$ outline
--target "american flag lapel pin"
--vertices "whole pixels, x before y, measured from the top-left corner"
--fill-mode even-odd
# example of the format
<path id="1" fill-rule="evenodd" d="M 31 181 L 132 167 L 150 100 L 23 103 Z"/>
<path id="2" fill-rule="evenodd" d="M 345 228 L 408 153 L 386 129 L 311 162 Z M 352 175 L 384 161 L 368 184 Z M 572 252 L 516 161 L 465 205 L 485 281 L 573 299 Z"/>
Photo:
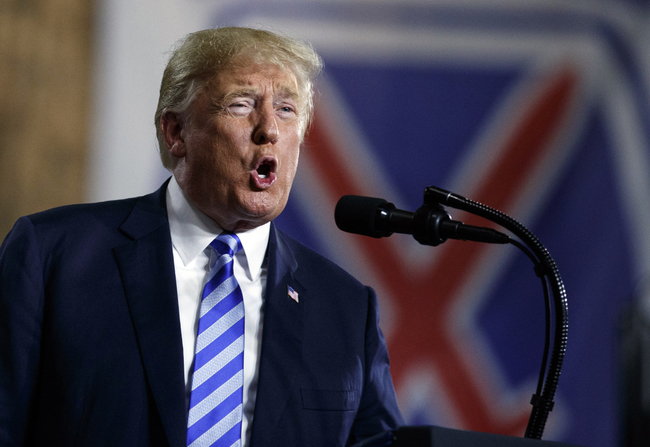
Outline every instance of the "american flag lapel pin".
<path id="1" fill-rule="evenodd" d="M 299 302 L 299 296 L 298 294 L 291 286 L 287 285 L 287 296 L 293 300 L 297 303 Z"/>

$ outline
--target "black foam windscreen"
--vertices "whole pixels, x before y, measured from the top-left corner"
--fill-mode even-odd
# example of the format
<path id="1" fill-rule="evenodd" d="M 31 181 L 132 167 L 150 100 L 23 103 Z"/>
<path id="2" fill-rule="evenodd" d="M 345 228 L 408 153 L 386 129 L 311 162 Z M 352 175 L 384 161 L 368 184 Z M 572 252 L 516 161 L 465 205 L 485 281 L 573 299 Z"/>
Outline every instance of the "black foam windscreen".
<path id="1" fill-rule="evenodd" d="M 385 200 L 380 198 L 376 198 L 352 195 L 347 195 L 342 197 L 338 202 L 335 209 L 335 220 L 337 227 L 343 231 L 377 238 L 387 236 L 386 232 L 380 230 L 376 227 L 378 211 L 385 207 L 394 208 L 394 206 Z"/>

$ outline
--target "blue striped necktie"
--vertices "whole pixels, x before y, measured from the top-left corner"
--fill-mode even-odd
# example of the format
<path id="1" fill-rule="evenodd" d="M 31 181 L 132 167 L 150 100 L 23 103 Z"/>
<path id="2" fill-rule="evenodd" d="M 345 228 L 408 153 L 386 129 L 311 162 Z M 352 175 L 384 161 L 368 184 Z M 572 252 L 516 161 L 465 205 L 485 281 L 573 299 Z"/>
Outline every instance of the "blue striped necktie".
<path id="1" fill-rule="evenodd" d="M 242 248 L 241 242 L 235 234 L 222 232 L 210 245 L 214 252 L 210 262 L 216 261 L 210 270 L 208 280 L 203 290 L 195 353 L 194 368 L 188 418 L 187 445 L 192 447 L 209 446 L 241 446 L 241 428 L 243 400 L 244 303 L 241 290 L 233 273 L 233 261 L 235 253 Z"/>

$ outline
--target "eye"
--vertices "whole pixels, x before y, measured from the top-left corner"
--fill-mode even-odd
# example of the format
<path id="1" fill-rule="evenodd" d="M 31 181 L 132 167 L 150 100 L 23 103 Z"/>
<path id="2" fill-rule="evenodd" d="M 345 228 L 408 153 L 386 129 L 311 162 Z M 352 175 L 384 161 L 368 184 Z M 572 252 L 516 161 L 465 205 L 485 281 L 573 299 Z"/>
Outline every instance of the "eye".
<path id="1" fill-rule="evenodd" d="M 245 116 L 251 113 L 254 108 L 254 103 L 252 99 L 246 98 L 235 98 L 226 105 L 226 111 L 232 115 L 237 116 Z"/>
<path id="2" fill-rule="evenodd" d="M 291 105 L 287 104 L 284 104 L 277 106 L 276 110 L 281 119 L 289 119 L 296 116 L 297 113 L 295 107 Z"/>

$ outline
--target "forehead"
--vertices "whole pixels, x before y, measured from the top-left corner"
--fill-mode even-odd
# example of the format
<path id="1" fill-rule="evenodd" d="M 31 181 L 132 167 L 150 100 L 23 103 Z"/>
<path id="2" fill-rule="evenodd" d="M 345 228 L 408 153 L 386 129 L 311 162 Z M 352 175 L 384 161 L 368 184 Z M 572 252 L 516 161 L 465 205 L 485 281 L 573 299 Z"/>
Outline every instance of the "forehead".
<path id="1" fill-rule="evenodd" d="M 240 61 L 216 74 L 210 81 L 210 89 L 215 95 L 220 96 L 228 95 L 238 91 L 263 94 L 269 93 L 299 97 L 299 90 L 297 80 L 292 70 L 270 63 L 246 61 Z"/>

